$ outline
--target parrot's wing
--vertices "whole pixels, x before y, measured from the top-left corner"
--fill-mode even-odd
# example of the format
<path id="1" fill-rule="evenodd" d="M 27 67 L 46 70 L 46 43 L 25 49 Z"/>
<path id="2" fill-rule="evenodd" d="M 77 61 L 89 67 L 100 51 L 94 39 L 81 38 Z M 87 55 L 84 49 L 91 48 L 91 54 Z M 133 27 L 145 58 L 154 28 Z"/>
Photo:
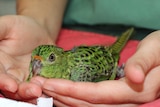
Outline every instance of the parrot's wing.
<path id="1" fill-rule="evenodd" d="M 81 65 L 77 66 L 74 66 L 71 70 L 71 80 L 76 81 L 86 81 L 93 82 L 97 82 L 110 79 L 115 79 L 117 70 L 117 66 L 114 67 L 114 71 L 108 72 L 106 75 L 106 73 L 101 71 L 98 69 L 98 65 L 91 66 L 89 65 Z M 112 77 L 111 75 L 110 73 L 112 73 Z"/>
<path id="2" fill-rule="evenodd" d="M 116 62 L 113 69 L 112 74 L 109 79 L 110 80 L 114 80 L 116 77 L 117 73 L 117 69 L 118 63 Z"/>
<path id="3" fill-rule="evenodd" d="M 92 76 L 90 68 L 91 69 L 88 65 L 86 65 L 82 64 L 84 65 L 73 66 L 75 67 L 71 68 L 71 78 L 70 79 L 74 81 L 92 81 Z"/>

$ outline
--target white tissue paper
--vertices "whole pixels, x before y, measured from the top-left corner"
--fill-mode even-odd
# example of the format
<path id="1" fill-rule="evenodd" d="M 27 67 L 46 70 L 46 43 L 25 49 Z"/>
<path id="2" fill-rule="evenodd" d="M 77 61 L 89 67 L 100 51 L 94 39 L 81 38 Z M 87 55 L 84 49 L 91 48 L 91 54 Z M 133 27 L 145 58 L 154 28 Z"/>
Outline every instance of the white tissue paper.
<path id="1" fill-rule="evenodd" d="M 53 99 L 51 98 L 43 98 L 41 97 L 37 99 L 37 105 L 32 104 L 24 102 L 13 100 L 5 98 L 0 98 L 0 107 L 53 107 Z"/>

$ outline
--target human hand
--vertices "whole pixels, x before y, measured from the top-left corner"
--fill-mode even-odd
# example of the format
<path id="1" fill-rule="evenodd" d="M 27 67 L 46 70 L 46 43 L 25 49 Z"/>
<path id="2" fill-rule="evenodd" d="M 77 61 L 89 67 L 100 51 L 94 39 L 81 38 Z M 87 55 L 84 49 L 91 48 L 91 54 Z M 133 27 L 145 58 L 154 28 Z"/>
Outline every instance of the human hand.
<path id="1" fill-rule="evenodd" d="M 107 106 L 105 105 L 112 106 L 120 106 L 119 104 L 124 107 L 125 106 L 129 106 L 129 107 L 155 100 L 155 99 L 159 97 L 160 81 L 159 77 L 160 73 L 160 65 L 159 67 L 160 62 L 159 55 L 160 51 L 160 47 L 159 43 L 160 41 L 159 34 L 160 36 L 160 31 L 158 31 L 151 34 L 143 40 L 141 42 L 135 54 L 127 61 L 125 69 L 126 75 L 127 76 L 119 80 L 108 81 L 104 81 L 96 83 L 92 83 L 74 82 L 68 80 L 56 79 L 47 79 L 40 77 L 36 77 L 32 79 L 36 82 L 37 81 L 41 83 L 43 88 L 43 92 L 48 95 L 53 97 L 54 99 L 54 103 L 58 106 L 93 106 L 91 107 L 98 106 Z"/>
<path id="2" fill-rule="evenodd" d="M 133 107 L 137 106 L 140 104 L 152 101 L 159 97 L 160 81 L 159 77 L 160 73 L 160 71 L 159 73 L 160 67 L 158 67 L 150 71 L 145 79 L 144 84 L 139 86 L 131 83 L 125 78 L 119 79 L 121 80 L 105 81 L 97 83 L 93 83 L 73 82 L 68 80 L 56 79 L 45 79 L 41 77 L 37 77 L 33 79 L 37 80 L 41 82 L 42 85 L 43 83 L 43 92 L 49 96 L 52 96 L 54 99 L 54 104 L 58 107 L 74 106 L 83 107 L 87 106 L 96 107 L 111 107 Z"/>
<path id="3" fill-rule="evenodd" d="M 140 42 L 136 52 L 131 58 L 127 61 L 125 69 L 126 73 L 126 77 L 132 82 L 138 84 L 142 84 L 145 79 L 145 77 L 149 71 L 150 72 L 153 69 L 159 66 L 160 64 L 159 54 L 160 52 L 160 44 L 159 46 L 160 40 L 160 31 L 156 31 L 150 34 Z M 135 75 L 137 76 L 132 76 Z"/>
<path id="4" fill-rule="evenodd" d="M 6 16 L 0 17 L 0 68 L 0 89 L 3 94 L 7 97 L 14 99 L 20 100 L 34 98 L 41 96 L 42 91 L 40 86 L 31 82 L 25 82 L 28 76 L 29 72 L 29 66 L 31 53 L 33 49 L 39 45 L 44 44 L 53 44 L 53 40 L 52 42 L 50 36 L 47 31 L 34 20 L 28 17 L 24 16 L 16 16 L 12 15 L 14 16 Z"/>

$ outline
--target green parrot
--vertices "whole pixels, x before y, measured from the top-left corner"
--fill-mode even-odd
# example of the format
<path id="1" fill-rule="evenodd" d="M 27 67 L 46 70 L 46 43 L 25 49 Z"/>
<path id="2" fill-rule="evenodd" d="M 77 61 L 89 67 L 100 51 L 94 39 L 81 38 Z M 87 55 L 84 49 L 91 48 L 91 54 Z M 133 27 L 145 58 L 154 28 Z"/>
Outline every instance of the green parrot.
<path id="1" fill-rule="evenodd" d="M 87 82 L 85 81 L 92 82 L 96 82 L 104 80 L 111 80 L 115 79 L 117 74 L 118 74 L 119 76 L 118 71 L 122 71 L 124 70 L 119 70 L 118 64 L 119 56 L 120 58 L 120 53 L 123 48 L 134 31 L 134 28 L 130 28 L 120 36 L 114 44 L 110 46 L 79 46 L 67 51 L 65 51 L 61 48 L 56 46 L 50 45 L 43 45 L 39 46 L 33 50 L 31 57 L 30 70 L 30 74 L 28 78 L 28 81 L 34 76 L 38 75 L 47 78 L 57 78 L 68 79 L 74 81 L 80 81 Z"/>

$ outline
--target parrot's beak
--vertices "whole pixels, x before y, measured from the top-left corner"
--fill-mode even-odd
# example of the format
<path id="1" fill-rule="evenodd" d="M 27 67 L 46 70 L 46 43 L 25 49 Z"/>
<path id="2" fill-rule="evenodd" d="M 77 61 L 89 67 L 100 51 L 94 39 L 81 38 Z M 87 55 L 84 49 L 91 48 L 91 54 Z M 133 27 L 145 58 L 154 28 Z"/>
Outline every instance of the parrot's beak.
<path id="1" fill-rule="evenodd" d="M 39 75 L 42 65 L 41 60 L 43 59 L 39 56 L 34 56 L 32 62 L 32 70 L 33 76 Z"/>

